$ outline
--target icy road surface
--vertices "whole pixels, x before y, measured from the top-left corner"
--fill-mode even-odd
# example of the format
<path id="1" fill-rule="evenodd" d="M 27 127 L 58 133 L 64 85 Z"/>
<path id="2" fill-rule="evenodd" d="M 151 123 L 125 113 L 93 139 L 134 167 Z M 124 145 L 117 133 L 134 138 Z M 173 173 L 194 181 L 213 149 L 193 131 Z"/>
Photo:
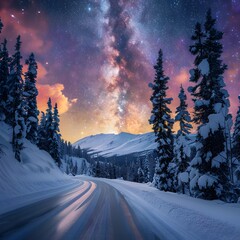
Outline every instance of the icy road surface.
<path id="1" fill-rule="evenodd" d="M 63 186 L 61 190 L 52 190 L 47 193 L 39 192 L 32 195 L 24 195 L 25 201 L 21 202 L 15 201 L 15 205 L 10 203 L 15 200 L 14 198 L 7 202 L 9 206 L 6 210 L 2 209 L 0 217 L 0 239 L 7 239 L 22 240 L 20 239 L 43 240 L 54 239 L 75 240 L 79 239 L 86 240 L 90 239 L 105 240 L 133 240 L 150 239 L 173 240 L 199 240 L 197 239 L 211 240 L 215 239 L 222 240 L 238 240 L 240 235 L 240 204 L 229 204 L 218 201 L 207 201 L 199 199 L 195 199 L 185 195 L 163 192 L 147 185 L 119 180 L 100 179 L 82 176 L 73 178 L 75 182 L 73 185 Z"/>
<path id="2" fill-rule="evenodd" d="M 167 226 L 164 226 L 164 232 L 161 231 L 162 227 L 158 229 L 151 224 L 141 211 L 130 207 L 128 203 L 120 192 L 112 186 L 99 180 L 85 180 L 78 188 L 32 204 L 26 206 L 1 215 L 0 218 L 0 239 L 56 239 L 117 239 L 121 240 L 134 239 L 140 240 L 143 239 L 182 239 L 182 237 Z"/>

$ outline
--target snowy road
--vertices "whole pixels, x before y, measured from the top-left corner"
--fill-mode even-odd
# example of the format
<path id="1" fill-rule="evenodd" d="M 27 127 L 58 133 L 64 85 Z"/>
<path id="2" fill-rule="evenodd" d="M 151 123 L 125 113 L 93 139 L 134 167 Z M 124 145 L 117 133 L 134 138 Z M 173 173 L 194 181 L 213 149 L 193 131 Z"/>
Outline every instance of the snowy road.
<path id="1" fill-rule="evenodd" d="M 81 239 L 86 240 L 90 239 L 131 240 L 151 239 L 172 240 L 201 240 L 199 239 L 210 240 L 216 239 L 223 240 L 235 240 L 239 239 L 240 231 L 240 204 L 228 204 L 217 201 L 207 201 L 199 199 L 194 199 L 189 196 L 162 192 L 145 184 L 136 183 L 119 180 L 99 179 L 81 176 L 73 178 L 75 183 L 69 187 L 63 186 L 61 191 L 52 189 L 48 194 L 40 192 L 30 196 L 26 195 L 25 204 L 22 202 L 21 208 L 16 200 L 16 208 L 13 206 L 0 215 L 0 239 L 9 239 L 20 240 L 35 239 L 52 240 L 59 239 L 74 240 Z"/>
<path id="2" fill-rule="evenodd" d="M 112 186 L 99 180 L 85 180 L 78 188 L 32 204 L 4 214 L 0 216 L 0 239 L 75 239 L 117 239 L 121 240 L 134 239 L 166 239 L 167 235 L 171 239 L 181 239 L 181 237 L 170 229 L 165 229 L 164 235 L 151 225 L 146 217 L 142 215 L 141 210 L 131 208 L 128 203 L 120 192 Z"/>

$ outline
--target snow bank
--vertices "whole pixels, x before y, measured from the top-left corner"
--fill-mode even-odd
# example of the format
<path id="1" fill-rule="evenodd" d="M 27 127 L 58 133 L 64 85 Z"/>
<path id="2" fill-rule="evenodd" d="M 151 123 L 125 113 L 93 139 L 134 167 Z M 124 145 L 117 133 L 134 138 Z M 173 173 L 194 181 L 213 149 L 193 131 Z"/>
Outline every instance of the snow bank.
<path id="1" fill-rule="evenodd" d="M 8 125 L 0 121 L 0 147 L 2 151 L 0 154 L 0 213 L 7 210 L 9 207 L 14 205 L 16 207 L 24 203 L 24 197 L 26 201 L 28 197 L 24 195 L 39 193 L 37 197 L 41 197 L 41 193 L 45 192 L 56 191 L 57 188 L 61 189 L 68 186 L 72 186 L 80 181 L 73 180 L 69 177 L 61 172 L 51 157 L 47 152 L 40 150 L 34 145 L 27 140 L 24 141 L 24 148 L 22 151 L 21 156 L 22 162 L 18 162 L 14 157 L 14 153 L 12 152 L 11 135 L 12 128 Z"/>
<path id="2" fill-rule="evenodd" d="M 167 192 L 162 192 L 145 184 L 134 183 L 121 180 L 117 180 L 101 179 L 119 190 L 125 197 L 128 202 L 133 208 L 138 209 L 139 214 L 138 218 L 147 218 L 149 221 L 149 226 L 145 227 L 155 226 L 158 230 L 162 225 L 169 226 L 174 230 L 182 235 L 182 238 L 192 240 L 199 239 L 210 240 L 214 239 L 225 240 L 234 240 L 239 239 L 240 233 L 240 204 L 231 204 L 220 201 L 209 201 L 200 199 L 196 199 L 185 195 Z"/>

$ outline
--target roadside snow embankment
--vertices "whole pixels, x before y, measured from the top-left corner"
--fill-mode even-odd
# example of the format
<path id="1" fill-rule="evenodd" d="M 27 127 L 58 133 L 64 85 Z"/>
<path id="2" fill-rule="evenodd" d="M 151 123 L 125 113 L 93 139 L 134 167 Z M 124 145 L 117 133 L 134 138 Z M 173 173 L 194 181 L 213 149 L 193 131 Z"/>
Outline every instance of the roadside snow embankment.
<path id="1" fill-rule="evenodd" d="M 48 196 L 68 188 L 71 188 L 79 184 L 79 180 L 74 180 L 61 172 L 51 157 L 47 152 L 37 149 L 39 148 L 26 140 L 24 143 L 24 149 L 22 150 L 21 157 L 22 162 L 18 162 L 15 158 L 12 150 L 11 139 L 11 127 L 3 122 L 0 122 L 0 147 L 2 151 L 0 154 L 0 213 L 13 209 Z"/>
<path id="2" fill-rule="evenodd" d="M 104 179 L 103 181 L 113 186 L 123 194 L 131 207 L 139 213 L 139 218 L 147 218 L 149 222 L 157 228 L 161 228 L 161 222 L 171 227 L 182 235 L 184 239 L 194 240 L 197 239 L 213 240 L 211 239 L 228 240 L 234 240 L 239 239 L 240 233 L 240 204 L 231 204 L 218 201 L 209 201 L 200 199 L 196 199 L 185 195 L 166 192 L 162 192 L 155 188 L 151 187 L 146 184 L 142 184 L 124 181 L 122 180 L 110 180 Z"/>

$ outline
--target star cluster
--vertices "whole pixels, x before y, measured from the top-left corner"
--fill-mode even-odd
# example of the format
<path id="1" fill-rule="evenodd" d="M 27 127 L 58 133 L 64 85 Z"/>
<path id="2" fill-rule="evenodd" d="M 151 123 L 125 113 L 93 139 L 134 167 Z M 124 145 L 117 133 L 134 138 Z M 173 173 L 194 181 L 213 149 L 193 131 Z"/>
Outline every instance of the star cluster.
<path id="1" fill-rule="evenodd" d="M 83 0 L 79 1 L 57 0 L 9 0 L 0 2 L 0 16 L 4 24 L 4 28 L 0 37 L 2 42 L 5 36 L 8 40 L 8 49 L 13 52 L 16 37 L 19 33 L 22 38 L 22 54 L 25 59 L 31 52 L 35 53 L 39 68 L 38 75 L 38 87 L 39 91 L 38 104 L 41 110 L 45 109 L 48 96 L 52 97 L 60 105 L 61 121 L 61 131 L 64 138 L 73 141 L 91 134 L 125 131 L 135 133 L 141 133 L 152 130 L 148 123 L 151 107 L 149 99 L 151 94 L 148 84 L 154 77 L 154 66 L 159 48 L 163 48 L 165 73 L 171 77 L 168 95 L 175 98 L 171 108 L 174 113 L 178 102 L 177 97 L 181 83 L 186 89 L 189 85 L 189 70 L 192 66 L 194 57 L 188 51 L 194 26 L 197 21 L 203 22 L 207 9 L 211 7 L 213 14 L 217 19 L 217 27 L 224 32 L 223 43 L 224 47 L 223 60 L 228 66 L 225 76 L 225 81 L 230 95 L 231 111 L 234 115 L 237 110 L 238 102 L 237 97 L 240 93 L 239 73 L 240 53 L 240 0 L 218 0 L 214 1 L 202 0 L 147 0 Z M 190 110 L 192 107 L 192 103 L 188 95 Z"/>

